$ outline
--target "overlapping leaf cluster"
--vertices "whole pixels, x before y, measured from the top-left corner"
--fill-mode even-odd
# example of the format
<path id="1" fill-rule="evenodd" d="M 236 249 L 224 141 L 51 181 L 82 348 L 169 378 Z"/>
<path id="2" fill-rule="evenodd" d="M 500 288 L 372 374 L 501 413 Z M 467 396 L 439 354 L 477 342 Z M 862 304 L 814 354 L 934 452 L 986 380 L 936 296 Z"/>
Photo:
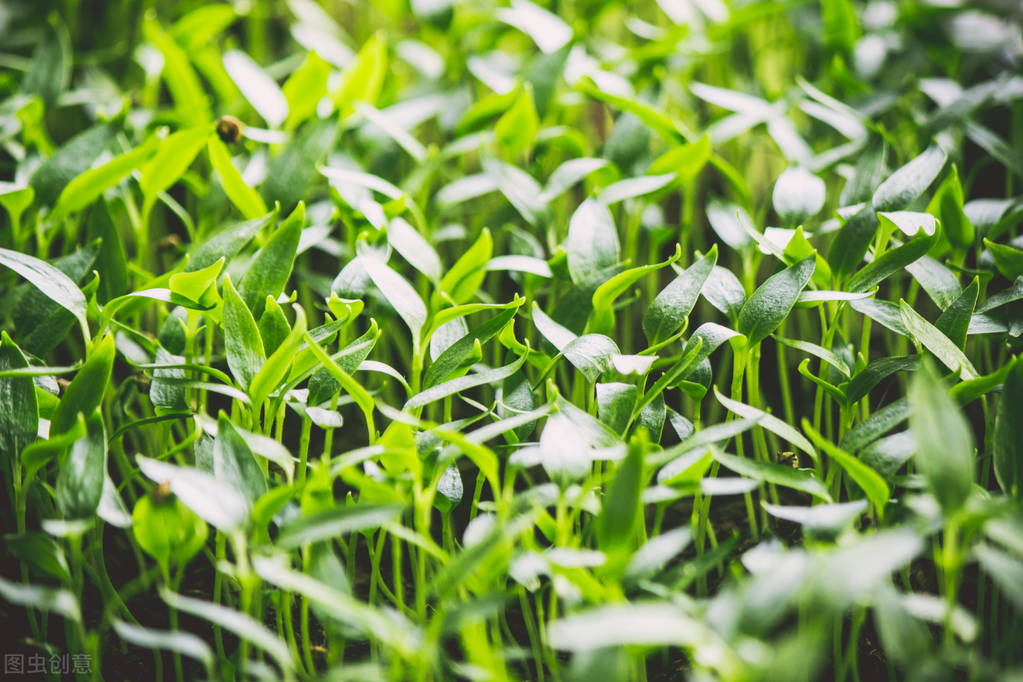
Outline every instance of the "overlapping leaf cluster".
<path id="1" fill-rule="evenodd" d="M 151 668 L 159 679 L 778 679 L 1002 679 L 1021 672 L 1023 589 L 1023 258 L 1021 30 L 1018 18 L 996 3 L 577 2 L 332 2 L 255 0 L 242 4 L 169 3 L 143 12 L 132 3 L 46 8 L 18 2 L 7 12 L 0 84 L 0 265 L 0 468 L 5 488 L 3 597 L 26 650 L 86 653 L 96 680 Z"/>

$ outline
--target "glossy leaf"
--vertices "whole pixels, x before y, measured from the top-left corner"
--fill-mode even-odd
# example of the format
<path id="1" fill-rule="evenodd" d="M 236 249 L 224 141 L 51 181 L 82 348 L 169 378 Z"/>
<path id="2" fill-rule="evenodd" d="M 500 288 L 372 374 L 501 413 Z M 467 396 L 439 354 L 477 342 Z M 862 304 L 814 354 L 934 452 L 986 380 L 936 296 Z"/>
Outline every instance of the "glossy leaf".
<path id="1" fill-rule="evenodd" d="M 774 275 L 764 282 L 747 300 L 740 311 L 737 322 L 737 330 L 746 336 L 751 347 L 758 344 L 775 330 L 788 315 L 798 299 L 799 294 L 809 281 L 815 266 L 815 259 L 810 257 Z"/>

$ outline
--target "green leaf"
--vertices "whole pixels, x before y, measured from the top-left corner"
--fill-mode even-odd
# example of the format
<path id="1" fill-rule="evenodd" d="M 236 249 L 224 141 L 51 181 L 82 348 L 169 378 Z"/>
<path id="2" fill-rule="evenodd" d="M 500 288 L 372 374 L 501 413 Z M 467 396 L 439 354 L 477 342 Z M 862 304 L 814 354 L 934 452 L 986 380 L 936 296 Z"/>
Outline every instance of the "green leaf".
<path id="1" fill-rule="evenodd" d="M 308 575 L 292 570 L 277 559 L 266 557 L 254 557 L 253 564 L 256 573 L 264 580 L 282 589 L 302 595 L 331 615 L 368 633 L 374 640 L 385 644 L 396 651 L 403 658 L 414 656 L 420 649 L 422 636 L 415 625 L 396 612 L 385 612 L 359 601 L 353 597 Z"/>
<path id="2" fill-rule="evenodd" d="M 738 331 L 746 336 L 750 347 L 757 345 L 774 331 L 788 315 L 798 299 L 799 294 L 809 281 L 815 266 L 815 257 L 809 257 L 770 277 L 753 293 L 743 306 L 738 316 L 737 327 Z"/>
<path id="3" fill-rule="evenodd" d="M 69 277 L 55 267 L 29 255 L 6 249 L 0 247 L 0 263 L 16 272 L 49 298 L 72 313 L 79 322 L 86 340 L 89 340 L 89 329 L 86 317 L 87 302 L 83 293 Z"/>
<path id="4" fill-rule="evenodd" d="M 616 382 L 610 383 L 596 383 L 595 388 L 598 419 L 616 433 L 623 435 L 631 419 L 639 394 L 639 389 L 636 385 Z"/>
<path id="5" fill-rule="evenodd" d="M 944 334 L 957 346 L 961 349 L 965 349 L 968 330 L 978 299 L 980 287 L 979 278 L 975 277 L 969 286 L 965 288 L 960 296 L 949 305 L 935 321 L 935 327 Z"/>
<path id="6" fill-rule="evenodd" d="M 417 353 L 423 327 L 427 318 L 426 306 L 413 287 L 401 276 L 372 254 L 360 255 L 359 260 L 373 282 L 409 328 L 415 349 Z"/>
<path id="7" fill-rule="evenodd" d="M 226 414 L 222 410 L 218 416 L 217 433 L 213 448 L 213 472 L 217 479 L 223 481 L 244 494 L 251 505 L 267 492 L 266 478 L 247 443 L 235 428 Z"/>
<path id="8" fill-rule="evenodd" d="M 625 458 L 619 462 L 608 491 L 602 502 L 601 510 L 594 522 L 596 530 L 597 546 L 608 554 L 620 556 L 630 549 L 637 529 L 637 523 L 642 508 L 640 494 L 645 482 L 644 467 L 645 441 L 641 439 L 634 439 L 630 442 Z"/>
<path id="9" fill-rule="evenodd" d="M 821 0 L 821 18 L 823 25 L 823 36 L 827 45 L 843 52 L 850 53 L 860 36 L 860 28 L 855 6 L 850 0 Z"/>
<path id="10" fill-rule="evenodd" d="M 602 190 L 598 196 L 598 201 L 609 207 L 623 201 L 655 193 L 673 183 L 676 179 L 675 174 L 671 173 L 656 175 L 649 175 L 627 178 L 609 185 Z"/>
<path id="11" fill-rule="evenodd" d="M 324 368 L 357 403 L 365 416 L 368 426 L 372 424 L 372 415 L 375 404 L 373 397 L 362 385 L 357 382 L 329 356 L 325 353 L 316 341 L 312 337 L 308 331 L 304 336 L 307 346 Z M 372 343 L 364 350 L 367 354 L 372 347 Z M 372 340 L 375 344 L 376 336 Z M 370 435 L 375 437 L 375 433 Z"/>
<path id="12" fill-rule="evenodd" d="M 31 574 L 38 573 L 57 580 L 64 585 L 72 585 L 72 579 L 69 566 L 61 546 L 51 537 L 45 533 L 33 532 L 25 532 L 15 536 L 8 535 L 4 538 L 6 548 L 12 555 L 31 569 Z"/>
<path id="13" fill-rule="evenodd" d="M 443 268 L 436 252 L 426 239 L 413 227 L 406 221 L 400 217 L 395 217 L 389 223 L 387 229 L 388 243 L 408 262 L 434 282 L 439 282 L 443 275 Z M 475 294 L 475 288 L 472 293 Z"/>
<path id="14" fill-rule="evenodd" d="M 161 498 L 158 490 L 137 499 L 130 520 L 133 534 L 140 547 L 157 561 L 166 572 L 172 565 L 183 567 L 202 549 L 208 536 L 208 528 L 205 522 L 177 498 L 169 495 Z"/>
<path id="15" fill-rule="evenodd" d="M 841 277 L 849 274 L 857 270 L 873 239 L 879 225 L 876 213 L 869 206 L 865 206 L 846 221 L 839 230 L 829 249 L 827 260 L 836 276 Z"/>
<path id="16" fill-rule="evenodd" d="M 850 301 L 850 306 L 855 310 L 875 321 L 891 331 L 907 337 L 909 333 L 902 320 L 899 307 L 887 301 L 882 301 L 869 298 Z"/>
<path id="17" fill-rule="evenodd" d="M 50 587 L 25 583 L 16 583 L 0 577 L 0 597 L 11 603 L 47 612 L 53 612 L 70 620 L 77 622 L 81 622 L 81 614 L 78 600 L 73 593 L 66 589 Z"/>
<path id="18" fill-rule="evenodd" d="M 193 252 L 184 272 L 192 272 L 208 267 L 222 258 L 229 262 L 250 241 L 266 226 L 276 222 L 278 211 L 277 207 L 272 211 L 260 217 L 249 220 L 227 228 L 219 232 L 206 241 Z"/>
<path id="19" fill-rule="evenodd" d="M 268 629 L 260 622 L 246 614 L 218 604 L 183 596 L 163 587 L 160 592 L 162 598 L 170 607 L 183 613 L 203 619 L 246 640 L 267 653 L 285 673 L 285 677 L 289 677 L 294 668 L 294 664 L 287 646 L 276 634 Z"/>
<path id="20" fill-rule="evenodd" d="M 60 220 L 77 211 L 81 210 L 95 201 L 108 189 L 117 185 L 127 176 L 146 161 L 157 146 L 158 139 L 152 135 L 138 147 L 114 157 L 103 165 L 89 170 L 77 176 L 66 185 L 60 194 L 51 215 L 54 220 Z"/>
<path id="21" fill-rule="evenodd" d="M 20 456 L 22 448 L 35 439 L 38 432 L 38 406 L 33 379 L 29 376 L 0 376 L 0 448 L 10 457 Z M 29 367 L 28 362 L 21 350 L 5 332 L 0 332 L 0 371 Z"/>
<path id="22" fill-rule="evenodd" d="M 548 633 L 551 648 L 583 652 L 599 650 L 605 647 L 628 646 L 695 647 L 706 635 L 702 625 L 685 614 L 673 604 L 650 602 L 609 605 L 583 611 L 550 623 Z"/>
<path id="23" fill-rule="evenodd" d="M 212 475 L 194 468 L 177 466 L 136 454 L 136 460 L 142 473 L 151 480 L 157 483 L 168 483 L 173 494 L 194 513 L 214 527 L 225 532 L 231 532 L 239 529 L 247 522 L 250 509 L 250 505 L 244 495 L 226 482 L 219 480 Z"/>
<path id="24" fill-rule="evenodd" d="M 45 39 L 37 44 L 20 88 L 24 94 L 37 96 L 44 101 L 48 108 L 56 104 L 58 96 L 66 92 L 70 83 L 73 59 L 71 39 L 64 22 L 55 16 L 48 21 L 53 32 L 52 39 L 49 30 Z"/>
<path id="25" fill-rule="evenodd" d="M 235 379 L 244 390 L 248 390 L 252 379 L 256 376 L 266 359 L 265 353 L 257 325 L 250 310 L 243 301 L 231 282 L 230 276 L 225 276 L 223 282 L 223 293 L 224 303 L 222 312 L 225 348 L 228 365 Z"/>
<path id="26" fill-rule="evenodd" d="M 992 446 L 995 472 L 999 485 L 1005 493 L 1019 498 L 1023 491 L 1023 426 L 1021 422 L 1019 410 L 1023 400 L 1023 362 L 1016 359 L 1006 378 L 997 408 Z"/>
<path id="27" fill-rule="evenodd" d="M 212 135 L 212 127 L 207 124 L 173 133 L 160 142 L 154 153 L 142 164 L 139 170 L 141 176 L 139 184 L 144 196 L 143 215 L 148 216 L 160 193 L 168 189 L 180 179 Z"/>
<path id="28" fill-rule="evenodd" d="M 282 89 L 287 105 L 288 114 L 283 126 L 287 130 L 293 130 L 300 124 L 315 114 L 318 103 L 326 93 L 328 80 L 332 67 L 316 53 L 311 51 L 307 53 L 302 65 L 291 74 L 284 84 Z"/>
<path id="29" fill-rule="evenodd" d="M 594 315 L 591 321 L 591 327 L 594 331 L 609 332 L 613 329 L 614 323 L 613 307 L 616 300 L 641 278 L 673 263 L 681 257 L 681 246 L 677 244 L 675 252 L 668 260 L 658 263 L 630 268 L 612 277 L 597 287 L 592 297 Z M 694 304 L 698 292 L 692 296 Z M 690 312 L 686 310 L 684 317 Z M 668 335 L 676 330 L 673 329 Z"/>
<path id="30" fill-rule="evenodd" d="M 972 433 L 968 423 L 930 362 L 925 360 L 910 384 L 908 396 L 910 408 L 910 427 L 917 445 L 915 461 L 929 488 L 946 513 L 950 514 L 959 510 L 970 495 L 974 477 L 974 458 Z"/>
<path id="31" fill-rule="evenodd" d="M 291 332 L 291 326 L 275 298 L 268 295 L 265 301 L 264 311 L 257 322 L 265 351 L 273 355 Z"/>
<path id="32" fill-rule="evenodd" d="M 507 111 L 499 118 L 495 126 L 495 133 L 498 144 L 508 158 L 513 159 L 528 151 L 532 145 L 539 126 L 539 121 L 534 104 L 532 85 L 527 82 L 522 85 Z"/>
<path id="33" fill-rule="evenodd" d="M 493 249 L 493 243 L 489 229 L 484 228 L 476 241 L 456 262 L 442 277 L 440 283 L 440 290 L 447 294 L 455 304 L 465 303 L 475 297 L 486 273 L 485 264 L 490 260 Z"/>
<path id="34" fill-rule="evenodd" d="M 222 258 L 205 268 L 197 270 L 181 272 L 171 275 L 168 281 L 169 288 L 172 294 L 176 294 L 204 306 L 214 306 L 220 298 L 216 295 L 215 283 L 225 265 L 225 258 Z"/>
<path id="35" fill-rule="evenodd" d="M 163 57 L 163 67 L 162 76 L 175 103 L 177 116 L 182 120 L 193 125 L 203 124 L 211 120 L 208 100 L 184 49 L 168 34 L 160 26 L 154 18 L 146 17 L 142 25 L 143 37 L 160 51 Z"/>
<path id="36" fill-rule="evenodd" d="M 160 630 L 133 625 L 122 620 L 114 619 L 112 623 L 114 630 L 124 641 L 144 649 L 168 651 L 195 659 L 204 665 L 208 670 L 212 669 L 214 658 L 212 650 L 205 640 L 189 632 L 174 630 Z"/>
<path id="37" fill-rule="evenodd" d="M 870 290 L 893 274 L 902 270 L 908 265 L 916 261 L 925 255 L 937 241 L 937 235 L 920 234 L 904 244 L 884 252 L 854 274 L 847 282 L 845 289 L 851 292 L 865 292 Z"/>
<path id="38" fill-rule="evenodd" d="M 106 474 L 107 452 L 106 431 L 99 411 L 93 413 L 86 419 L 86 433 L 73 444 L 66 461 L 62 462 L 55 489 L 57 507 L 65 519 L 91 519 L 95 514 L 101 498 Z"/>
<path id="39" fill-rule="evenodd" d="M 408 412 L 457 393 L 479 386 L 497 383 L 514 374 L 524 363 L 526 356 L 522 355 L 510 364 L 503 367 L 483 370 L 472 374 L 442 382 L 415 395 L 406 402 L 402 410 Z"/>
<path id="40" fill-rule="evenodd" d="M 109 145 L 117 132 L 117 128 L 112 122 L 98 124 L 74 136 L 41 164 L 30 177 L 29 183 L 35 191 L 35 198 L 40 206 L 51 206 L 66 185 L 76 177 L 88 171 L 92 164 Z"/>
<path id="41" fill-rule="evenodd" d="M 106 202 L 98 202 L 90 212 L 86 224 L 86 234 L 89 241 L 100 240 L 99 251 L 95 266 L 100 276 L 99 288 L 97 294 L 97 301 L 103 304 L 116 297 L 127 293 L 130 284 L 127 258 L 123 243 L 110 215 L 109 206 Z"/>
<path id="42" fill-rule="evenodd" d="M 846 473 L 864 492 L 877 511 L 878 517 L 883 519 L 885 508 L 890 496 L 890 489 L 882 477 L 874 470 L 856 458 L 837 447 L 813 428 L 810 422 L 804 418 L 802 422 L 803 429 L 816 444 L 820 448 L 839 464 Z"/>
<path id="43" fill-rule="evenodd" d="M 833 351 L 808 341 L 796 340 L 776 336 L 772 337 L 780 344 L 808 353 L 822 360 L 836 369 L 847 378 L 851 376 L 851 370 L 846 361 Z"/>
<path id="44" fill-rule="evenodd" d="M 617 230 L 610 212 L 606 206 L 594 199 L 586 199 L 573 214 L 569 226 L 569 232 L 564 247 L 567 254 L 568 266 L 573 282 L 578 283 L 590 282 L 600 277 L 602 272 L 617 265 L 620 260 L 620 248 Z"/>
<path id="45" fill-rule="evenodd" d="M 110 380 L 115 354 L 115 345 L 113 335 L 108 334 L 95 343 L 85 363 L 65 390 L 64 394 L 50 418 L 50 437 L 64 433 L 73 427 L 79 414 L 90 415 L 100 406 Z"/>
<path id="46" fill-rule="evenodd" d="M 746 300 L 745 290 L 737 278 L 730 270 L 714 265 L 701 290 L 702 294 L 710 304 L 727 316 L 730 320 L 735 321 L 738 317 Z"/>
<path id="47" fill-rule="evenodd" d="M 1015 279 L 1023 274 L 1023 250 L 1014 247 L 993 242 L 986 238 L 982 241 L 991 254 L 999 272 L 1009 279 Z"/>
<path id="48" fill-rule="evenodd" d="M 930 186 L 941 171 L 947 160 L 947 155 L 941 147 L 933 144 L 918 156 L 897 170 L 877 188 L 871 200 L 872 208 L 877 211 L 889 211 L 905 209 Z"/>
<path id="49" fill-rule="evenodd" d="M 849 381 L 842 385 L 849 404 L 857 402 L 864 397 L 883 380 L 892 374 L 899 371 L 907 371 L 915 369 L 918 359 L 916 355 L 888 357 L 873 361 L 860 371 Z"/>
<path id="50" fill-rule="evenodd" d="M 1019 558 L 985 544 L 973 547 L 973 552 L 986 572 L 992 577 L 995 583 L 1013 604 L 1017 610 L 1023 610 L 1023 566 L 1023 562 Z"/>
<path id="51" fill-rule="evenodd" d="M 245 98 L 271 128 L 279 128 L 287 118 L 289 113 L 287 99 L 275 81 L 267 75 L 250 56 L 238 50 L 228 50 L 223 57 L 223 66 Z"/>
<path id="52" fill-rule="evenodd" d="M 62 343 L 76 321 L 75 315 L 48 297 L 39 289 L 22 286 L 23 294 L 17 300 L 12 317 L 18 332 L 19 340 L 26 351 L 40 357 L 44 356 Z M 68 255 L 52 261 L 52 266 L 61 271 L 74 282 L 88 282 L 82 291 L 85 298 L 90 298 L 97 285 L 93 270 L 100 244 L 94 242 Z"/>
<path id="53" fill-rule="evenodd" d="M 714 459 L 730 470 L 743 476 L 794 489 L 808 494 L 830 503 L 832 500 L 825 486 L 814 475 L 811 471 L 800 469 L 795 469 L 790 466 L 755 460 L 728 454 L 715 450 Z"/>
<path id="54" fill-rule="evenodd" d="M 337 538 L 347 533 L 378 528 L 397 518 L 402 510 L 400 505 L 360 503 L 358 504 L 342 506 L 312 515 L 295 518 L 284 524 L 276 543 L 278 547 L 289 550 L 308 544 Z"/>
<path id="55" fill-rule="evenodd" d="M 261 196 L 246 183 L 232 161 L 228 149 L 220 139 L 215 136 L 210 136 L 208 140 L 208 153 L 211 165 L 218 175 L 222 186 L 229 199 L 245 218 L 253 220 L 268 213 L 265 204 Z"/>
<path id="56" fill-rule="evenodd" d="M 313 117 L 297 130 L 283 150 L 270 160 L 266 177 L 261 186 L 261 194 L 264 200 L 269 203 L 279 202 L 284 210 L 289 210 L 306 196 L 306 191 L 317 171 L 317 167 L 329 150 L 334 149 L 340 130 L 336 118 L 317 119 Z"/>
<path id="57" fill-rule="evenodd" d="M 423 377 L 423 386 L 428 388 L 450 377 L 453 372 L 464 364 L 473 354 L 473 350 L 477 343 L 481 345 L 489 341 L 501 332 L 511 321 L 517 311 L 517 307 L 507 309 L 499 313 L 479 327 L 472 329 L 445 349 L 428 368 Z"/>
<path id="58" fill-rule="evenodd" d="M 295 260 L 298 246 L 305 220 L 305 206 L 300 201 L 297 206 L 257 253 L 249 265 L 238 287 L 239 293 L 255 318 L 261 316 L 267 295 L 276 297 L 281 294 L 290 276 Z"/>
<path id="59" fill-rule="evenodd" d="M 928 256 L 925 256 L 906 266 L 906 271 L 910 273 L 939 308 L 945 309 L 960 295 L 962 290 L 957 275 L 940 262 Z"/>
<path id="60" fill-rule="evenodd" d="M 757 425 L 773 433 L 797 448 L 808 454 L 815 463 L 819 465 L 819 455 L 813 446 L 797 429 L 771 414 L 757 408 L 729 398 L 725 396 L 714 386 L 715 398 L 727 409 L 740 417 L 757 420 Z"/>
<path id="61" fill-rule="evenodd" d="M 358 52 L 355 59 L 343 72 L 341 85 L 334 94 L 334 101 L 340 110 L 343 119 L 352 113 L 356 102 L 364 102 L 371 105 L 375 105 L 384 84 L 387 72 L 388 59 L 386 42 L 382 33 L 377 33 L 369 38 Z"/>
<path id="62" fill-rule="evenodd" d="M 658 294 L 645 310 L 642 320 L 643 330 L 648 342 L 652 345 L 669 337 L 682 327 L 695 305 L 702 289 L 717 261 L 717 248 L 715 244 L 709 252 L 681 273 Z"/>
<path id="63" fill-rule="evenodd" d="M 272 391 L 276 389 L 288 375 L 298 349 L 303 340 L 307 330 L 306 316 L 302 307 L 294 306 L 296 317 L 295 323 L 283 341 L 272 352 L 252 379 L 248 389 L 254 405 L 260 404 Z M 269 307 L 263 315 L 264 319 L 270 311 Z M 275 309 L 280 313 L 279 306 Z"/>
<path id="64" fill-rule="evenodd" d="M 908 401 L 904 398 L 900 398 L 870 415 L 867 419 L 861 422 L 847 432 L 842 438 L 839 445 L 842 449 L 855 452 L 874 441 L 908 418 L 909 412 Z"/>
<path id="65" fill-rule="evenodd" d="M 963 379 L 975 379 L 980 376 L 967 357 L 957 345 L 919 314 L 905 300 L 900 300 L 900 312 L 903 322 L 911 337 L 929 351 L 945 365 L 951 372 L 959 372 Z"/>
<path id="66" fill-rule="evenodd" d="M 933 197 L 927 210 L 940 216 L 945 234 L 951 242 L 957 246 L 964 248 L 972 246 L 977 232 L 970 220 L 963 211 L 964 197 L 958 174 L 957 166 L 953 162 L 950 172 Z"/>

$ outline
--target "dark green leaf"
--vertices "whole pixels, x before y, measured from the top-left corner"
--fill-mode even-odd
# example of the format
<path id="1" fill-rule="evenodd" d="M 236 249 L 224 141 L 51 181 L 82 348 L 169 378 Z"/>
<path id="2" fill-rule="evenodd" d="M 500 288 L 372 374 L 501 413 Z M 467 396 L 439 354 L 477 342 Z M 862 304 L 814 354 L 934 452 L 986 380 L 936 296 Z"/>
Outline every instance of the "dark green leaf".
<path id="1" fill-rule="evenodd" d="M 257 325 L 250 311 L 235 289 L 229 276 L 225 276 L 223 286 L 223 325 L 227 362 L 235 379 L 242 388 L 247 390 L 251 382 L 265 361 L 266 357 Z"/>
<path id="2" fill-rule="evenodd" d="M 680 274 L 657 295 L 644 312 L 642 323 L 644 332 L 649 343 L 653 344 L 669 337 L 680 328 L 691 312 L 717 260 L 717 249 L 715 244 L 708 253 Z"/>
<path id="3" fill-rule="evenodd" d="M 995 473 L 1000 486 L 1006 493 L 1019 497 L 1023 492 L 1023 419 L 1021 419 L 1020 410 L 1023 403 L 1023 362 L 1017 359 L 1005 380 L 1002 392 L 999 398 L 992 445 Z"/>
<path id="4" fill-rule="evenodd" d="M 276 297 L 282 292 L 291 274 L 297 251 L 299 241 L 305 221 L 304 203 L 300 202 L 274 233 L 252 260 L 238 286 L 238 291 L 255 318 L 261 317 L 267 295 Z"/>
<path id="5" fill-rule="evenodd" d="M 945 151 L 937 145 L 931 145 L 918 156 L 897 170 L 877 188 L 871 200 L 873 209 L 877 211 L 888 211 L 905 209 L 928 188 L 944 167 L 947 157 Z"/>
<path id="6" fill-rule="evenodd" d="M 594 199 L 587 199 L 577 209 L 570 220 L 568 236 L 565 243 L 565 250 L 568 256 L 568 267 L 574 282 L 579 283 L 591 281 L 601 276 L 601 272 L 618 264 L 620 260 L 620 249 L 618 233 L 610 212 L 606 206 Z"/>
<path id="7" fill-rule="evenodd" d="M 743 306 L 738 316 L 737 325 L 738 331 L 746 336 L 750 347 L 755 346 L 772 333 L 788 315 L 798 299 L 799 294 L 809 281 L 815 267 L 815 257 L 809 257 L 770 277 L 753 293 Z"/>
<path id="8" fill-rule="evenodd" d="M 93 413 L 86 419 L 86 433 L 72 444 L 67 460 L 62 463 L 56 484 L 55 495 L 58 509 L 66 519 L 91 519 L 95 514 L 101 498 L 106 475 L 107 449 L 106 431 L 99 411 Z"/>
<path id="9" fill-rule="evenodd" d="M 944 334 L 957 346 L 961 349 L 965 348 L 967 334 L 978 298 L 980 289 L 979 278 L 975 277 L 969 286 L 964 289 L 962 294 L 947 307 L 935 322 L 935 327 Z"/>
<path id="10" fill-rule="evenodd" d="M 960 509 L 970 494 L 974 477 L 974 457 L 972 433 L 963 415 L 930 362 L 925 361 L 922 368 L 916 372 L 909 389 L 910 425 L 918 449 L 915 461 L 918 469 L 923 475 L 931 492 L 937 499 L 946 513 L 952 513 Z"/>
<path id="11" fill-rule="evenodd" d="M 225 413 L 221 412 L 218 418 L 217 433 L 213 449 L 213 475 L 243 493 L 251 505 L 268 491 L 265 476 L 248 445 L 231 422 Z"/>

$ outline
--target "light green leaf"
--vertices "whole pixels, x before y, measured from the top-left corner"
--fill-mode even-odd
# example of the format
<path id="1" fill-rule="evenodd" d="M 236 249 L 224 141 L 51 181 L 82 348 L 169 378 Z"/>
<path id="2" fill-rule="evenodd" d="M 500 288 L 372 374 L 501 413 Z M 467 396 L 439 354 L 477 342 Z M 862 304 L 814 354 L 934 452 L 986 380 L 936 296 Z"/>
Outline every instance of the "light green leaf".
<path id="1" fill-rule="evenodd" d="M 66 389 L 51 417 L 50 426 L 50 437 L 67 432 L 74 426 L 79 414 L 90 415 L 100 406 L 107 386 L 110 380 L 115 354 L 114 335 L 108 334 L 95 343 L 86 361 Z"/>
<path id="2" fill-rule="evenodd" d="M 265 204 L 261 196 L 244 181 L 241 175 L 231 160 L 228 149 L 220 139 L 215 136 L 210 136 L 208 143 L 208 152 L 211 165 L 218 175 L 222 186 L 229 199 L 246 219 L 253 220 L 268 213 Z"/>
<path id="3" fill-rule="evenodd" d="M 143 215 L 148 216 L 160 193 L 168 189 L 181 178 L 213 133 L 212 126 L 202 125 L 173 133 L 160 142 L 154 153 L 142 164 L 139 170 L 141 176 L 139 184 L 144 196 Z"/>
<path id="4" fill-rule="evenodd" d="M 464 303 L 475 297 L 486 273 L 485 264 L 490 260 L 493 250 L 493 244 L 490 229 L 484 228 L 476 241 L 455 263 L 443 276 L 440 281 L 440 289 L 445 293 L 457 304 Z"/>
<path id="5" fill-rule="evenodd" d="M 837 447 L 813 428 L 808 420 L 804 418 L 802 422 L 803 429 L 818 446 L 840 465 L 853 481 L 862 489 L 877 511 L 878 517 L 883 519 L 885 508 L 890 496 L 890 489 L 882 477 L 874 470 L 856 458 Z"/>

